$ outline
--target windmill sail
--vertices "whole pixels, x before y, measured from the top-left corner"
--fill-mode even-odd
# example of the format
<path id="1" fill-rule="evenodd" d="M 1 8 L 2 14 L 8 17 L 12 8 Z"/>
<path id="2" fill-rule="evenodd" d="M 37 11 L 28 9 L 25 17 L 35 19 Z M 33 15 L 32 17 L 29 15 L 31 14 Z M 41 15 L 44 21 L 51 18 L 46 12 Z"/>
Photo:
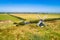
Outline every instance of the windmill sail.
<path id="1" fill-rule="evenodd" d="M 39 27 L 45 26 L 43 19 L 44 21 L 47 17 L 47 15 L 43 16 L 45 17 L 40 17 L 39 15 L 37 16 L 40 20 L 37 24 L 37 26 L 41 26 Z"/>

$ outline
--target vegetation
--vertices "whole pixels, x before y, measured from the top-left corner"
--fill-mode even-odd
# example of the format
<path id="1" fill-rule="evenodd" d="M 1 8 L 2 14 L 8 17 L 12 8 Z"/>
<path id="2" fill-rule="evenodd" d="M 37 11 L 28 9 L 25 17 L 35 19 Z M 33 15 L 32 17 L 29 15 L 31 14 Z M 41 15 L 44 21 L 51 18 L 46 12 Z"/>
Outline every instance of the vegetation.
<path id="1" fill-rule="evenodd" d="M 11 16 L 7 14 L 0 14 L 0 20 L 10 20 L 15 21 L 19 21 L 19 19 Z"/>
<path id="2" fill-rule="evenodd" d="M 10 14 L 12 15 L 20 17 L 27 20 L 27 21 L 31 21 L 34 20 L 32 21 L 36 20 L 40 20 L 41 18 L 44 19 L 49 19 L 60 18 L 60 14 Z M 41 17 L 38 17 L 39 16 Z"/>
<path id="3" fill-rule="evenodd" d="M 55 14 L 54 15 L 53 14 L 51 15 L 51 14 L 48 14 L 48 18 L 46 18 L 45 20 L 49 20 L 49 21 L 45 21 L 46 26 L 44 27 L 43 28 L 36 26 L 36 24 L 39 21 L 39 18 L 36 17 L 36 15 L 38 15 L 38 14 L 29 14 L 29 15 L 28 14 L 10 14 L 9 16 L 8 14 L 0 14 L 0 20 L 12 20 L 12 22 L 6 23 L 5 22 L 4 23 L 0 23 L 0 40 L 60 40 L 60 19 L 59 18 L 60 18 L 60 15 L 57 14 L 56 15 Z M 22 20 L 20 20 L 19 18 L 14 17 L 14 16 L 17 16 L 21 18 L 26 19 L 26 21 L 28 21 L 28 22 L 33 22 L 29 24 L 23 25 L 23 22 L 20 22 L 20 21 L 22 21 Z M 39 14 L 42 17 L 47 14 Z M 18 24 L 19 26 L 14 26 L 14 25 Z M 15 21 L 20 23 L 15 23 Z M 11 16 L 11 15 L 14 15 L 14 16 Z M 34 15 L 34 16 L 33 16 Z M 24 20 L 25 21 L 25 20 Z"/>

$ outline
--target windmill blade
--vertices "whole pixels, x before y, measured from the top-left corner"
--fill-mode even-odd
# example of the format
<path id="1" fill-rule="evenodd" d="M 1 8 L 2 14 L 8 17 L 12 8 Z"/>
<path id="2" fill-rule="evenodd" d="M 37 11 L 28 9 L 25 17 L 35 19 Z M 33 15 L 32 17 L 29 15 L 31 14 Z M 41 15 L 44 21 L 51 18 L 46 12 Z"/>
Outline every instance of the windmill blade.
<path id="1" fill-rule="evenodd" d="M 45 15 L 43 18 L 44 21 L 48 16 L 49 15 Z"/>
<path id="2" fill-rule="evenodd" d="M 40 19 L 43 19 L 38 15 L 37 17 Z"/>
<path id="3" fill-rule="evenodd" d="M 49 16 L 47 15 L 46 15 L 42 17 L 38 15 L 37 16 L 38 18 L 44 20 Z"/>

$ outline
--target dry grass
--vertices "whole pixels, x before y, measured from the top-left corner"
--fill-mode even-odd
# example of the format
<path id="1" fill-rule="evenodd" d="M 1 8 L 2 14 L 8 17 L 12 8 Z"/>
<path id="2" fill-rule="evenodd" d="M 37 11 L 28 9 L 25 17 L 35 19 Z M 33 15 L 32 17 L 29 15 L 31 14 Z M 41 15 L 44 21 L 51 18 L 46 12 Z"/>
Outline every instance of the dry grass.
<path id="1" fill-rule="evenodd" d="M 37 27 L 36 24 L 28 24 L 23 26 L 20 25 L 20 26 L 17 26 L 17 27 L 16 26 L 13 26 L 9 28 L 1 31 L 0 31 L 1 40 L 3 40 L 2 37 L 6 40 L 8 39 L 8 40 L 59 40 L 60 39 L 60 25 L 59 24 L 60 24 L 60 20 L 58 20 L 54 22 L 53 21 L 50 21 L 50 22 L 46 22 L 46 24 L 48 24 L 48 26 L 42 28 L 41 27 Z M 5 36 L 7 36 L 5 37 Z M 2 35 L 2 36 L 1 35 Z M 8 36 L 9 35 L 9 36 Z M 7 37 L 7 38 L 6 38 Z M 13 38 L 13 39 L 12 39 Z"/>
<path id="2" fill-rule="evenodd" d="M 58 14 L 12 14 L 12 15 L 20 17 L 28 20 L 28 21 L 31 20 L 36 20 L 37 18 L 37 20 L 42 18 L 43 19 L 54 18 L 60 18 L 60 15 Z M 41 18 L 38 17 L 39 15 L 40 17 Z"/>
<path id="3" fill-rule="evenodd" d="M 50 21 L 44 22 L 48 25 L 42 28 L 40 27 L 35 26 L 37 25 L 33 23 L 31 24 L 24 25 L 14 26 L 12 25 L 11 27 L 4 29 L 1 30 L 0 28 L 0 40 L 60 40 L 60 20 L 55 20 L 57 21 Z M 32 17 L 32 21 L 33 20 L 40 19 L 36 17 L 36 15 L 40 15 L 41 17 L 45 15 L 39 14 L 11 14 L 13 15 L 27 19 L 28 21 L 31 20 Z M 50 15 L 52 14 L 48 15 L 48 18 L 59 18 L 59 15 Z M 9 25 L 8 24 L 8 26 L 9 26 Z"/>

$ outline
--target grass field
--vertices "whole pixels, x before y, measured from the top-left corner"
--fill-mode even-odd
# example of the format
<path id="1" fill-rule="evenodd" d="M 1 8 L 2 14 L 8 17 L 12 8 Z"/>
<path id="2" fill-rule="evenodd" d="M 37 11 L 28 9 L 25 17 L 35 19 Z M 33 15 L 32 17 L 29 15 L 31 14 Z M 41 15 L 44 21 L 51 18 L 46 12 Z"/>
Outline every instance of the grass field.
<path id="1" fill-rule="evenodd" d="M 11 16 L 7 14 L 0 14 L 0 20 L 10 20 L 15 21 L 19 21 L 19 19 Z"/>
<path id="2" fill-rule="evenodd" d="M 2 28 L 2 29 L 0 29 L 0 40 L 60 40 L 60 20 L 48 21 L 45 22 L 48 25 L 42 28 L 37 26 L 36 26 L 36 23 L 32 23 L 33 24 L 19 25 L 19 26 L 13 26 L 14 24 L 9 23 L 7 24 L 7 23 L 3 23 L 2 25 L 6 25 L 6 26 L 4 26 L 4 28 L 3 28 L 3 26 L 1 26 L 1 24 L 0 24 L 0 28 Z M 0 15 L 0 20 L 12 20 L 17 22 L 17 21 L 21 21 L 19 19 L 11 16 L 10 15 L 17 16 L 17 17 L 20 17 L 27 20 L 28 22 L 29 20 L 39 20 L 40 18 L 37 17 L 37 15 L 40 15 L 41 16 L 41 19 L 44 15 L 47 15 L 47 18 L 46 19 L 49 19 L 49 18 L 60 18 L 60 15 L 59 14 L 48 14 L 48 15 L 47 14 L 10 14 L 10 15 L 7 15 L 7 14 L 4 15 L 4 14 L 2 14 Z M 10 26 L 10 27 L 7 27 L 7 26 Z M 44 19 L 44 18 L 43 18 Z M 10 26 L 11 25 L 11 26 Z M 4 28 L 5 28 L 5 29 Z"/>
<path id="3" fill-rule="evenodd" d="M 27 20 L 37 20 L 42 18 L 43 19 L 54 18 L 60 18 L 60 14 L 13 14 L 11 15 L 17 16 L 23 18 Z M 38 17 L 39 15 L 40 17 L 41 18 Z"/>

